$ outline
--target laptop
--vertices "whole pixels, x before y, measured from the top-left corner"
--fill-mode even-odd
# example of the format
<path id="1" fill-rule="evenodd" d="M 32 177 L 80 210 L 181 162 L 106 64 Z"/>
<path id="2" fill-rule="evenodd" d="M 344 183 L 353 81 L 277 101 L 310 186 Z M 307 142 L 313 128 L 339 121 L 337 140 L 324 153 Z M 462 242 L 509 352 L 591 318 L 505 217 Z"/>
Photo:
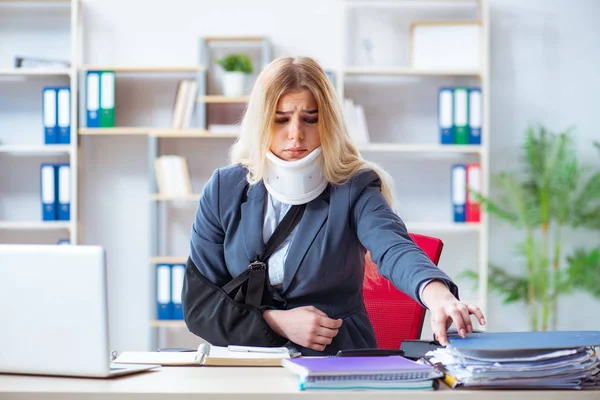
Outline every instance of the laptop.
<path id="1" fill-rule="evenodd" d="M 44 245 L 0 245 L 0 373 L 48 375 L 104 378 L 129 374 L 155 368 L 159 365 L 112 365 L 110 355 L 108 321 L 106 260 L 104 248 L 98 246 Z"/>

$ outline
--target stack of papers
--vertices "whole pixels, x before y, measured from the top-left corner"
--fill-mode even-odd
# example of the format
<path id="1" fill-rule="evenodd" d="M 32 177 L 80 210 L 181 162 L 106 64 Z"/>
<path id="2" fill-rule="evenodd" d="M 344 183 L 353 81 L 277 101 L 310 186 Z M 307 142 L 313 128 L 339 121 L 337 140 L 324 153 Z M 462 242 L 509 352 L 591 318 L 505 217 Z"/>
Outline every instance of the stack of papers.
<path id="1" fill-rule="evenodd" d="M 300 390 L 322 389 L 337 390 L 370 389 L 390 390 L 407 389 L 434 389 L 435 379 L 444 376 L 438 370 L 430 366 L 417 363 L 399 356 L 388 356 L 386 357 L 336 357 L 284 359 L 281 365 L 298 375 Z"/>
<path id="2" fill-rule="evenodd" d="M 600 385 L 600 364 L 596 347 L 600 345 L 600 331 L 555 331 L 551 332 L 525 332 L 481 333 L 469 334 L 465 339 L 455 335 L 449 336 L 449 346 L 429 352 L 427 356 L 432 364 L 442 366 L 447 374 L 456 379 L 456 386 L 494 388 L 561 388 L 580 389 L 584 387 Z"/>

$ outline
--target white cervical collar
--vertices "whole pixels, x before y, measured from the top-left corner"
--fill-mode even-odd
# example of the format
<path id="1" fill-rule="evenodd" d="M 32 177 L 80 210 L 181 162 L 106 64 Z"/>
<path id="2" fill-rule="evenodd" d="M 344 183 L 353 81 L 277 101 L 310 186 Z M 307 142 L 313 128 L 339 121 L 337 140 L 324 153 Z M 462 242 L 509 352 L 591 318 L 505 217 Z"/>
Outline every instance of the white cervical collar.
<path id="1" fill-rule="evenodd" d="M 319 146 L 307 156 L 297 161 L 286 161 L 279 158 L 269 151 L 267 155 L 266 171 L 264 179 L 264 183 L 267 190 L 275 199 L 283 203 L 294 205 L 305 204 L 318 197 L 325 189 L 328 183 L 322 176 L 322 168 L 321 149 Z"/>

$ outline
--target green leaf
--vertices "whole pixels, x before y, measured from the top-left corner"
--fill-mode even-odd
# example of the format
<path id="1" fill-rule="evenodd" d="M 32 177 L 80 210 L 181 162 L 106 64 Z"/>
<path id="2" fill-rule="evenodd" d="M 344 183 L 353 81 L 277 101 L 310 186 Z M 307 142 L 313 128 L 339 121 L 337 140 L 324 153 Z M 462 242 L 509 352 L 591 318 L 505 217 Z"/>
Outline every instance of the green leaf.
<path id="1" fill-rule="evenodd" d="M 253 67 L 251 59 L 247 55 L 243 54 L 230 54 L 220 59 L 215 61 L 215 63 L 221 65 L 225 71 L 230 72 L 234 72 L 253 73 Z"/>
<path id="2" fill-rule="evenodd" d="M 600 247 L 591 250 L 577 249 L 572 256 L 567 257 L 567 267 L 566 274 L 571 285 L 575 288 L 583 290 L 595 297 L 600 299 Z"/>

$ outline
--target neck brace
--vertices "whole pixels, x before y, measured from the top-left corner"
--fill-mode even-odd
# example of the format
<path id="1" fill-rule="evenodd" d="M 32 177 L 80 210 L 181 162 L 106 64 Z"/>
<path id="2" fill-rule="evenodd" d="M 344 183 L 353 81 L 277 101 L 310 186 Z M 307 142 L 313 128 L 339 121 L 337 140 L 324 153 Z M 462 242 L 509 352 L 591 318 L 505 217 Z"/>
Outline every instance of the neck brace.
<path id="1" fill-rule="evenodd" d="M 294 205 L 305 204 L 318 197 L 325 189 L 328 183 L 322 176 L 322 170 L 321 149 L 319 146 L 307 156 L 297 161 L 286 161 L 279 158 L 269 151 L 267 155 L 266 171 L 264 181 L 265 186 L 268 192 L 277 200 L 283 203 Z"/>

